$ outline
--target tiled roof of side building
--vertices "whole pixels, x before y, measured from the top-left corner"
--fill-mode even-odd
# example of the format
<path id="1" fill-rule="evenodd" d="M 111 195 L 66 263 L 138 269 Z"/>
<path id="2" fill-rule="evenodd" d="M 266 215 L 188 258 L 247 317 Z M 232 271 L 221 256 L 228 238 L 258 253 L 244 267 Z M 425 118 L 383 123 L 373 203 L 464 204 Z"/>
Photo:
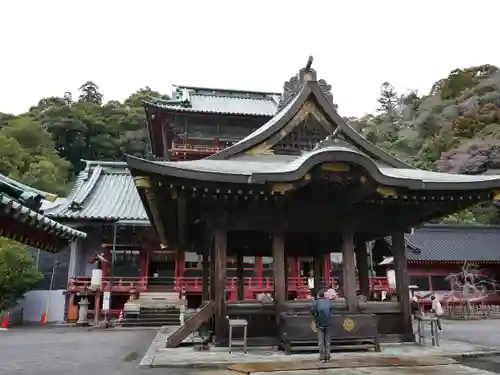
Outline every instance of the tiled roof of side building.
<path id="1" fill-rule="evenodd" d="M 165 100 L 152 98 L 144 104 L 147 106 L 181 112 L 192 112 L 235 115 L 270 117 L 276 113 L 281 93 L 265 92 L 220 89 L 183 86 L 175 86 L 176 89 L 173 94 L 171 100 Z"/>
<path id="2" fill-rule="evenodd" d="M 57 238 L 68 241 L 78 238 L 85 238 L 86 234 L 51 219 L 40 212 L 40 207 L 43 199 L 56 199 L 55 195 L 37 190 L 21 183 L 1 174 L 0 175 L 0 210 L 5 218 L 13 218 L 15 225 L 4 225 L 0 226 L 0 236 L 4 236 L 32 246 L 51 251 L 58 251 L 47 239 L 41 239 L 35 234 L 31 235 L 25 231 L 33 229 L 40 230 L 46 233 L 53 239 Z"/>
<path id="3" fill-rule="evenodd" d="M 467 261 L 500 262 L 500 226 L 494 225 L 455 225 L 427 224 L 421 228 L 415 229 L 413 233 L 405 235 L 407 257 L 409 261 L 422 261 L 426 262 L 447 261 Z"/>
<path id="4" fill-rule="evenodd" d="M 149 220 L 140 198 L 129 170 L 124 162 L 96 162 L 87 162 L 87 166 L 78 176 L 70 194 L 67 198 L 58 200 L 52 204 L 46 203 L 43 210 L 49 217 L 68 220 L 103 220 L 107 221 L 128 220 Z"/>

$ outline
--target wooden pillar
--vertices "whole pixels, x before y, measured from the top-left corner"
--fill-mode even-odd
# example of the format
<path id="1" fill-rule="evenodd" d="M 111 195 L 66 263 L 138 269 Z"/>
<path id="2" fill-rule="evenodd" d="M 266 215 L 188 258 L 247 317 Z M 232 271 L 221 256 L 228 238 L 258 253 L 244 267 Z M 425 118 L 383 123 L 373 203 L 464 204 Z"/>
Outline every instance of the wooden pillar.
<path id="1" fill-rule="evenodd" d="M 314 283 L 314 287 L 316 294 L 322 289 L 324 288 L 324 282 L 322 282 L 323 257 L 323 255 L 321 254 L 315 254 L 313 258 L 313 269 Z"/>
<path id="2" fill-rule="evenodd" d="M 202 268 L 202 301 L 207 301 L 213 298 L 212 284 L 213 276 L 211 264 L 212 266 L 214 262 L 213 253 L 213 233 L 207 225 L 205 228 L 205 237 L 203 249 Z"/>
<path id="3" fill-rule="evenodd" d="M 178 240 L 178 247 L 184 251 L 186 247 L 186 221 L 187 205 L 187 201 L 184 195 L 180 194 L 177 200 L 177 216 L 178 234 L 177 232 Z"/>
<path id="4" fill-rule="evenodd" d="M 347 304 L 348 312 L 356 312 L 357 308 L 357 298 L 356 293 L 357 285 L 355 263 L 354 238 L 353 232 L 351 229 L 347 229 L 343 232 L 342 243 L 342 256 L 343 258 L 342 263 L 343 291 Z"/>
<path id="5" fill-rule="evenodd" d="M 274 278 L 274 299 L 276 304 L 277 310 L 277 319 L 279 319 L 279 312 L 281 305 L 286 299 L 286 276 L 285 268 L 286 266 L 285 261 L 284 232 L 275 232 L 273 235 L 272 246 L 273 264 L 274 270 L 273 274 Z"/>
<path id="6" fill-rule="evenodd" d="M 101 302 L 101 291 L 99 290 L 97 290 L 95 294 L 94 304 L 95 309 L 94 310 L 94 321 L 96 326 L 97 326 L 100 320 Z"/>
<path id="7" fill-rule="evenodd" d="M 210 283 L 210 279 L 209 275 L 210 269 L 209 257 L 210 249 L 208 242 L 205 246 L 203 253 L 202 264 L 202 301 L 208 301 L 210 297 L 209 294 Z"/>
<path id="8" fill-rule="evenodd" d="M 396 282 L 396 290 L 399 303 L 400 303 L 402 315 L 402 326 L 404 334 L 412 334 L 411 313 L 410 306 L 409 285 L 409 281 L 407 269 L 406 251 L 405 247 L 404 232 L 397 232 L 392 234 L 392 246 L 394 258 L 394 263 Z"/>
<path id="9" fill-rule="evenodd" d="M 225 335 L 226 320 L 225 307 L 225 297 L 226 275 L 226 264 L 227 242 L 227 233 L 225 229 L 219 227 L 215 229 L 214 234 L 214 275 L 213 279 L 214 289 L 214 300 L 216 304 L 215 323 L 215 331 L 216 341 L 221 341 Z"/>
<path id="10" fill-rule="evenodd" d="M 241 301 L 244 300 L 244 275 L 243 258 L 243 254 L 239 252 L 236 255 L 237 277 L 237 300 Z"/>
<path id="11" fill-rule="evenodd" d="M 368 257 L 367 250 L 365 241 L 361 240 L 356 240 L 356 262 L 358 274 L 360 290 L 361 295 L 365 296 L 368 300 L 370 296 L 370 284 L 369 280 Z"/>
<path id="12" fill-rule="evenodd" d="M 290 271 L 291 265 L 290 267 L 290 262 L 289 257 L 286 255 L 286 251 L 285 253 L 285 272 L 284 270 L 285 278 L 285 300 L 289 299 L 288 298 L 289 292 L 289 285 Z"/>

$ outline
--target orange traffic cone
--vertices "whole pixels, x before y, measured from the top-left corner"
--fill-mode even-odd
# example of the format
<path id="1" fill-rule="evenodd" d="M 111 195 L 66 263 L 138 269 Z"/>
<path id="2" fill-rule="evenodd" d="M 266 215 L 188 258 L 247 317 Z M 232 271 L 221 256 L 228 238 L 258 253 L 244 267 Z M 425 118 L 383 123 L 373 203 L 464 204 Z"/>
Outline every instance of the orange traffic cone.
<path id="1" fill-rule="evenodd" d="M 7 330 L 8 328 L 9 313 L 4 313 L 1 321 L 0 330 Z"/>
<path id="2" fill-rule="evenodd" d="M 43 311 L 40 319 L 40 324 L 45 324 L 47 320 L 47 312 L 45 311 Z"/>
<path id="3" fill-rule="evenodd" d="M 123 310 L 121 310 L 119 316 L 118 321 L 118 323 L 121 327 L 123 324 L 124 318 L 123 314 Z"/>

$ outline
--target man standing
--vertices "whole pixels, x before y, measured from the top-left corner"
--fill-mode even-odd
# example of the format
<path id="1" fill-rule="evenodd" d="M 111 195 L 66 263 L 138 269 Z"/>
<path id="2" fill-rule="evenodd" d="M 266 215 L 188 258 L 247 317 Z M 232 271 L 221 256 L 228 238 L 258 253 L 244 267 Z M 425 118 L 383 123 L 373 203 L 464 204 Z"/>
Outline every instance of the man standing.
<path id="1" fill-rule="evenodd" d="M 441 304 L 438 299 L 437 300 L 434 294 L 431 298 L 432 303 L 431 310 L 436 314 L 437 322 L 436 320 L 438 331 L 443 331 L 440 319 L 444 314 L 444 312 Z"/>
<path id="2" fill-rule="evenodd" d="M 320 361 L 326 361 L 330 360 L 330 329 L 332 322 L 332 314 L 331 303 L 329 299 L 325 298 L 324 292 L 320 291 L 318 294 L 318 298 L 313 302 L 312 312 L 316 326 L 317 330 L 318 338 Z"/>

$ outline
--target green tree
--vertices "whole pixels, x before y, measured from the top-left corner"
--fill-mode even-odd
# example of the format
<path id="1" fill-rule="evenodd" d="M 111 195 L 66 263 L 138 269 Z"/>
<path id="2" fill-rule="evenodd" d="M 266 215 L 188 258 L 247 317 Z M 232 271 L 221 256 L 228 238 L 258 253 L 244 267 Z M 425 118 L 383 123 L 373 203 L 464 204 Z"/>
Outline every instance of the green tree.
<path id="1" fill-rule="evenodd" d="M 398 121 L 399 117 L 397 113 L 397 108 L 399 101 L 399 94 L 395 90 L 393 86 L 388 82 L 383 82 L 380 89 L 380 95 L 378 99 L 379 106 L 378 110 L 379 112 L 385 120 L 384 122 L 387 124 L 388 138 L 393 139 L 397 136 L 398 126 Z"/>
<path id="2" fill-rule="evenodd" d="M 58 152 L 54 149 L 54 143 L 51 136 L 43 126 L 37 121 L 30 117 L 22 116 L 9 121 L 0 131 L 0 172 L 28 185 L 46 191 L 62 194 L 66 193 L 69 163 L 59 156 Z"/>
<path id="3" fill-rule="evenodd" d="M 90 81 L 82 85 L 80 98 L 77 102 L 73 101 L 70 93 L 65 93 L 64 97 L 43 99 L 35 106 L 31 108 L 29 114 L 44 125 L 52 137 L 59 155 L 71 163 L 71 178 L 83 168 L 82 159 L 93 160 L 123 160 L 124 153 L 139 156 L 145 156 L 149 150 L 149 142 L 145 125 L 143 101 L 151 97 L 168 99 L 168 95 L 163 95 L 146 86 L 129 96 L 123 103 L 113 100 L 101 105 L 102 98 L 96 85 Z"/>
<path id="4" fill-rule="evenodd" d="M 23 296 L 27 292 L 33 288 L 39 282 L 43 279 L 43 275 L 35 269 L 35 265 L 25 246 L 21 244 L 0 236 L 0 311 L 7 310 L 16 304 Z"/>
<path id="5" fill-rule="evenodd" d="M 79 101 L 82 102 L 93 103 L 101 106 L 103 95 L 100 93 L 98 85 L 91 81 L 86 81 L 79 89 L 80 93 L 79 97 Z"/>
<path id="6" fill-rule="evenodd" d="M 398 95 L 393 86 L 389 82 L 385 81 L 382 84 L 380 88 L 380 95 L 377 100 L 379 104 L 378 111 L 385 115 L 390 117 L 394 115 L 398 101 Z"/>

